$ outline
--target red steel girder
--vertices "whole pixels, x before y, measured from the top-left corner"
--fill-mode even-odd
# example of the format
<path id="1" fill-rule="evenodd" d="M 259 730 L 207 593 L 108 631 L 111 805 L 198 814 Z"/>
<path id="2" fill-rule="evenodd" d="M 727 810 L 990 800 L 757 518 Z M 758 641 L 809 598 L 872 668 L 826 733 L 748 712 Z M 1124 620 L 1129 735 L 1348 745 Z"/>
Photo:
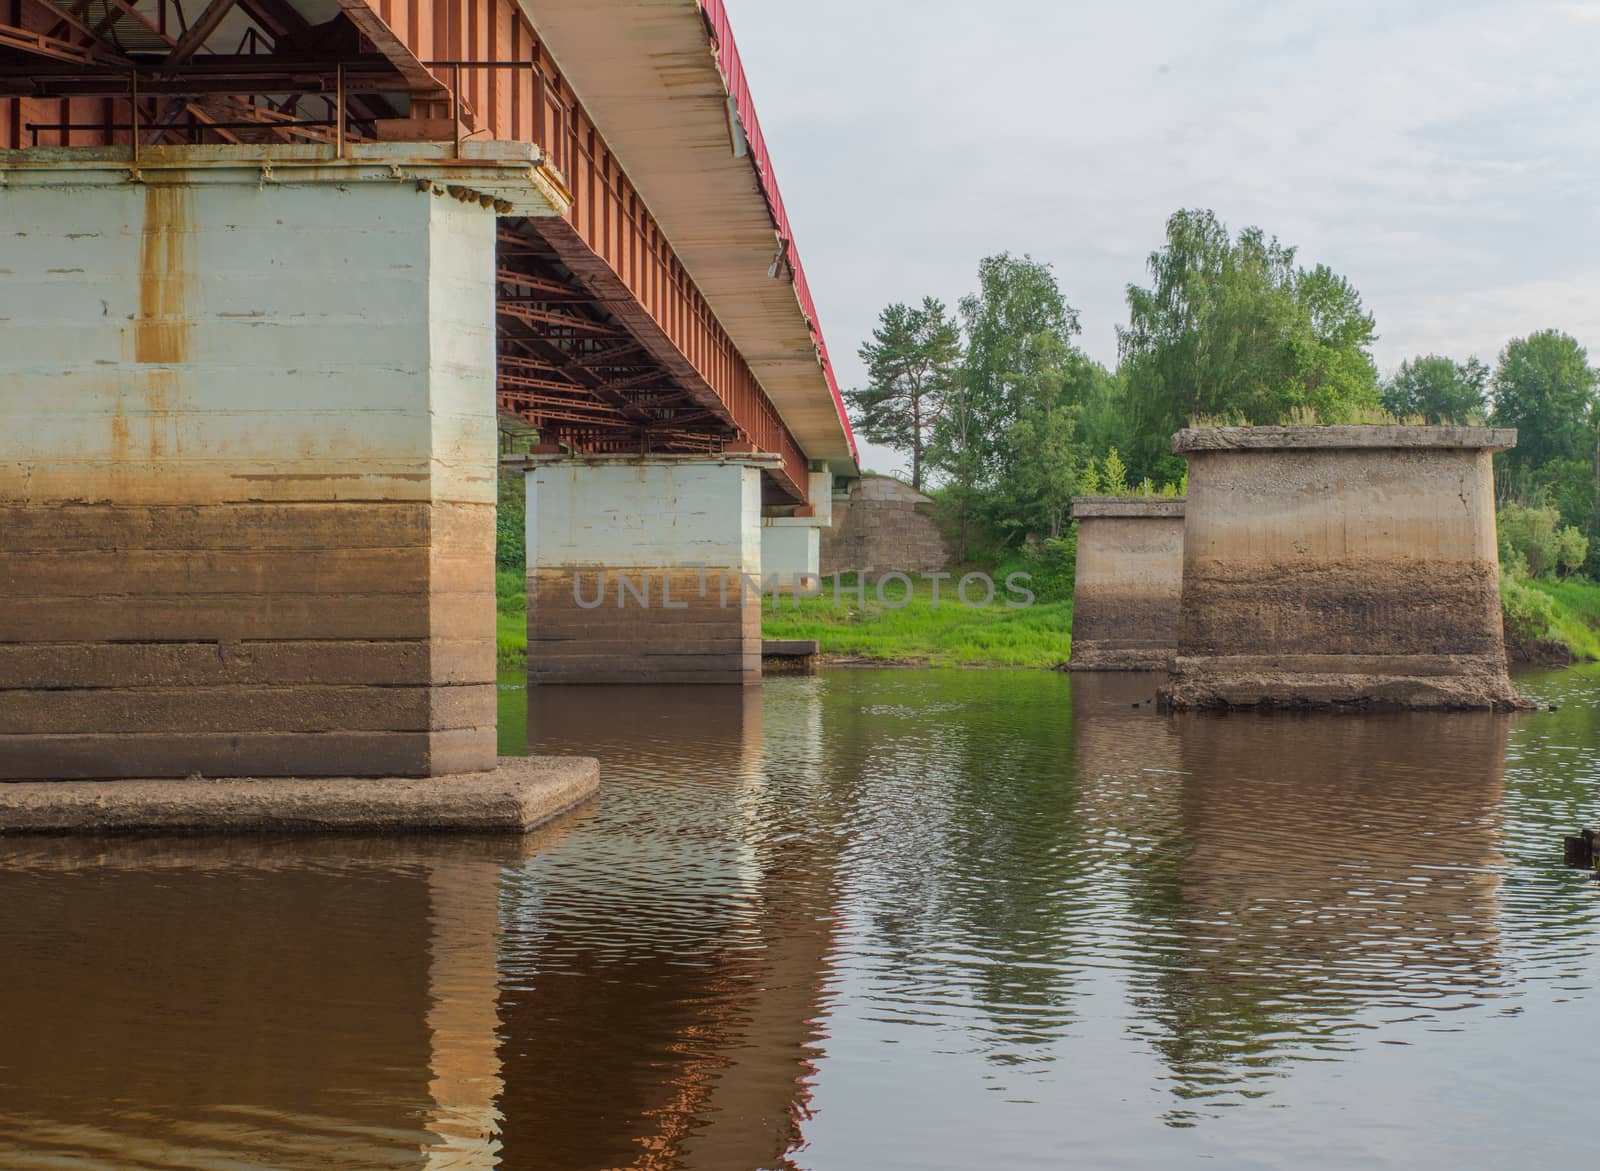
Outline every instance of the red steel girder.
<path id="1" fill-rule="evenodd" d="M 134 67 L 131 60 L 105 47 L 98 42 L 85 46 L 72 41 L 9 24 L 0 24 L 0 47 L 14 49 L 38 58 L 76 64 L 117 68 L 124 70 Z"/>

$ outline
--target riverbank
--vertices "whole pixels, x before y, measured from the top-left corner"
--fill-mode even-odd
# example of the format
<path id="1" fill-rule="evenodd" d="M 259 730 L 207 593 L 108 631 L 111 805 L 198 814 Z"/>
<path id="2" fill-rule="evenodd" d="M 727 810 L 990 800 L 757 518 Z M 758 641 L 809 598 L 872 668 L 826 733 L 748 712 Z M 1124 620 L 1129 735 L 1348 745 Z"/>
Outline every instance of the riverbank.
<path id="1" fill-rule="evenodd" d="M 775 609 L 769 599 L 762 622 L 764 637 L 774 639 L 816 639 L 824 659 L 921 666 L 977 666 L 1051 668 L 1065 661 L 1070 652 L 1071 602 L 1039 602 L 1027 607 L 1008 606 L 1000 597 L 985 607 L 963 605 L 952 581 L 942 583 L 937 603 L 930 582 L 922 581 L 906 597 L 903 583 L 891 583 L 884 588 L 886 604 L 879 601 L 871 584 L 859 600 L 850 586 L 842 587 L 836 604 L 831 588 L 820 597 L 801 601 L 797 608 L 792 598 L 780 598 Z"/>
<path id="2" fill-rule="evenodd" d="M 1502 610 L 1505 620 L 1508 654 L 1513 663 L 1557 665 L 1585 661 L 1600 661 L 1600 585 L 1580 577 L 1562 581 L 1531 581 L 1527 579 L 1504 577 L 1501 584 Z"/>
<path id="3" fill-rule="evenodd" d="M 497 626 L 496 635 L 498 665 L 503 668 L 525 666 L 527 645 L 525 576 L 521 573 L 501 570 L 496 573 Z"/>
<path id="4" fill-rule="evenodd" d="M 858 600 L 848 578 L 836 606 L 831 588 L 820 597 L 802 600 L 797 608 L 791 597 L 765 601 L 762 634 L 769 639 L 817 639 L 824 659 L 916 666 L 975 666 L 1053 668 L 1066 660 L 1070 650 L 1071 602 L 1039 603 L 1023 608 L 1008 606 L 1000 597 L 985 607 L 969 607 L 960 601 L 953 582 L 943 583 L 936 604 L 931 583 L 922 580 L 905 599 L 903 586 L 893 583 L 885 587 L 886 605 L 879 602 L 870 584 Z M 522 576 L 513 572 L 497 573 L 497 653 L 501 667 L 521 667 L 526 657 L 526 601 Z"/>
<path id="5" fill-rule="evenodd" d="M 1009 607 L 999 600 L 985 608 L 962 605 L 951 583 L 944 583 L 936 606 L 930 583 L 920 582 L 903 606 L 878 603 L 872 586 L 858 603 L 853 590 L 843 588 L 837 606 L 831 591 L 795 606 L 792 599 L 782 598 L 775 610 L 769 598 L 763 616 L 763 636 L 774 639 L 816 639 L 824 659 L 916 666 L 1056 667 L 1070 656 L 1071 602 L 1040 602 L 1026 608 Z M 1508 579 L 1501 584 L 1509 654 L 1515 664 L 1550 664 L 1600 660 L 1600 584 L 1577 578 L 1562 582 Z M 521 573 L 497 573 L 497 652 L 502 667 L 522 667 L 526 654 L 526 601 Z M 904 590 L 893 584 L 885 588 L 888 602 L 899 603 Z"/>

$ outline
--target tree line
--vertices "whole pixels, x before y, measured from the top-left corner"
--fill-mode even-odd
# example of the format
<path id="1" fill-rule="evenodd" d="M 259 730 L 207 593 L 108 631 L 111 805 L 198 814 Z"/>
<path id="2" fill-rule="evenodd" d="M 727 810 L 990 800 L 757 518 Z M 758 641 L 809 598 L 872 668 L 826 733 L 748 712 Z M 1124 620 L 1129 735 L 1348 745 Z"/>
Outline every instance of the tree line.
<path id="1" fill-rule="evenodd" d="M 980 262 L 976 288 L 951 311 L 937 298 L 888 305 L 861 350 L 867 385 L 846 393 L 854 424 L 864 439 L 903 454 L 913 487 L 936 496 L 949 518 L 962 561 L 1000 552 L 1033 537 L 1047 542 L 1067 536 L 1073 495 L 1181 492 L 1186 464 L 1169 452 L 1171 433 L 1191 424 L 1360 423 L 1391 421 L 1437 424 L 1489 423 L 1519 429 L 1517 449 L 1495 458 L 1500 505 L 1539 513 L 1511 518 L 1514 529 L 1538 531 L 1542 544 L 1531 559 L 1600 577 L 1600 380 L 1578 341 L 1555 328 L 1535 332 L 1505 345 L 1492 369 L 1474 356 L 1417 355 L 1382 379 L 1371 354 L 1377 326 L 1351 282 L 1325 265 L 1301 266 L 1295 249 L 1253 227 L 1234 233 L 1210 210 L 1180 210 L 1167 221 L 1165 242 L 1148 257 L 1146 283 L 1127 285 L 1128 325 L 1118 327 L 1118 362 L 1109 370 L 1078 346 L 1079 320 L 1048 263 L 1006 252 Z"/>

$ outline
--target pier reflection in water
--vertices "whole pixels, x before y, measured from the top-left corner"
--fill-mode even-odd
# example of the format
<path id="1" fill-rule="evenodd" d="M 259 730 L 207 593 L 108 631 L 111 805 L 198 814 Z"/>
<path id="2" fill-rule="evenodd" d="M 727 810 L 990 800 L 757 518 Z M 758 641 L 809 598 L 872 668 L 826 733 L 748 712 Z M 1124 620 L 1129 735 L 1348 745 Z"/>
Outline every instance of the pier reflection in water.
<path id="1" fill-rule="evenodd" d="M 606 776 L 601 803 L 525 840 L 21 841 L 0 846 L 0 1167 L 425 1167 L 579 1169 L 1114 1167 L 1204 1155 L 1234 1166 L 1510 1166 L 1564 1154 L 1586 1126 L 1600 891 L 1559 864 L 1559 834 L 1594 816 L 1600 787 L 1600 671 L 1546 676 L 1527 684 L 1564 708 L 1531 716 L 1161 716 L 1148 675 L 859 671 L 738 688 L 502 688 L 503 747 L 598 754 Z"/>
<path id="2" fill-rule="evenodd" d="M 809 1109 L 816 1029 L 834 920 L 839 824 L 822 781 L 817 680 L 799 680 L 767 695 L 754 688 L 538 688 L 529 699 L 529 734 L 542 751 L 582 751 L 601 755 L 608 788 L 594 823 L 567 846 L 545 853 L 507 884 L 505 966 L 516 982 L 505 991 L 507 1098 L 517 1104 L 506 1123 L 505 1145 L 516 1166 L 560 1168 L 619 1167 L 775 1168 L 798 1142 Z"/>
<path id="3" fill-rule="evenodd" d="M 7 945 L 0 957 L 0 1167 L 496 1167 L 501 1095 L 496 954 L 500 873 L 563 833 L 559 828 L 518 840 L 190 839 L 26 842 L 7 844 L 0 896 Z"/>
<path id="4" fill-rule="evenodd" d="M 1267 1090 L 1262 1079 L 1286 1072 L 1294 1062 L 1360 1049 L 1377 1021 L 1454 1030 L 1452 1012 L 1480 1005 L 1504 992 L 1498 955 L 1499 824 L 1510 716 L 1428 713 L 1358 717 L 1282 714 L 1184 715 L 1167 722 L 1157 742 L 1172 747 L 1171 769 L 1144 770 L 1146 801 L 1107 801 L 1108 808 L 1138 808 L 1150 837 L 1146 859 L 1129 871 L 1132 911 L 1151 947 L 1129 981 L 1136 1034 L 1148 1038 L 1171 1071 L 1174 1093 L 1195 1108 L 1229 1105 Z M 1079 774 L 1086 786 L 1152 765 L 1149 721 L 1118 721 L 1079 698 Z M 1173 1120 L 1196 1116 L 1193 1110 L 1174 1108 Z"/>

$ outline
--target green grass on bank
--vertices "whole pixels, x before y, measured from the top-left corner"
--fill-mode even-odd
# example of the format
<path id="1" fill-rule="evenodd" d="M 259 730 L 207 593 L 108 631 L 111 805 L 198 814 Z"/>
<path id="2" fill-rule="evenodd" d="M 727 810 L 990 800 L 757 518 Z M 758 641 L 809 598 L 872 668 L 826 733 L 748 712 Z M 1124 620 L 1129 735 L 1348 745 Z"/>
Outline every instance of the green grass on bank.
<path id="1" fill-rule="evenodd" d="M 1053 667 L 1067 659 L 1070 650 L 1071 602 L 1042 602 L 1020 609 L 1006 606 L 1002 597 L 986 608 L 968 608 L 955 595 L 953 582 L 942 583 L 939 605 L 933 605 L 931 583 L 920 582 L 905 607 L 885 606 L 876 601 L 876 587 L 868 583 L 864 602 L 857 603 L 850 576 L 841 585 L 839 604 L 835 605 L 830 582 L 820 598 L 802 600 L 797 610 L 791 597 L 783 597 L 775 610 L 769 597 L 763 605 L 763 633 L 766 638 L 816 639 L 824 655 L 873 661 L 953 666 Z M 1508 576 L 1502 580 L 1502 605 L 1510 639 L 1525 644 L 1554 644 L 1565 648 L 1574 660 L 1600 661 L 1600 584 L 1581 578 L 1533 581 Z M 497 649 L 501 666 L 521 667 L 526 657 L 526 607 L 524 575 L 513 572 L 497 573 Z M 885 587 L 888 602 L 899 603 L 904 587 L 894 582 Z"/>
<path id="2" fill-rule="evenodd" d="M 520 667 L 525 663 L 527 649 L 525 576 L 519 572 L 496 571 L 497 628 L 496 635 L 498 664 L 503 667 Z"/>
<path id="3" fill-rule="evenodd" d="M 899 606 L 905 587 L 896 581 L 885 585 L 886 606 L 877 601 L 876 587 L 869 583 L 859 604 L 851 575 L 843 580 L 836 608 L 830 581 L 821 597 L 802 600 L 797 610 L 792 597 L 781 596 L 775 609 L 771 597 L 763 601 L 763 634 L 766 638 L 817 639 L 824 655 L 888 662 L 1023 667 L 1053 667 L 1067 659 L 1070 649 L 1071 603 L 1037 603 L 1024 609 L 1007 606 L 1003 584 L 995 601 L 984 608 L 968 607 L 958 599 L 954 580 L 941 584 L 939 603 L 934 605 L 931 582 L 919 582 L 906 606 Z M 522 574 L 502 571 L 497 574 L 497 650 L 501 666 L 522 666 L 527 651 L 525 583 Z M 977 601 L 983 591 L 975 582 L 968 595 Z"/>
<path id="4" fill-rule="evenodd" d="M 1503 575 L 1501 585 L 1502 606 L 1508 636 L 1517 643 L 1547 643 L 1565 647 L 1574 660 L 1600 661 L 1600 590 L 1600 585 L 1583 578 L 1572 578 L 1565 581 L 1535 580 Z"/>
<path id="5" fill-rule="evenodd" d="M 856 599 L 854 574 L 843 578 L 836 603 L 831 581 L 820 597 L 802 600 L 797 608 L 792 597 L 764 601 L 763 637 L 782 639 L 816 639 L 824 655 L 890 662 L 922 663 L 938 666 L 976 665 L 1014 667 L 1053 667 L 1067 660 L 1070 650 L 1071 602 L 1037 603 L 1021 608 L 1007 605 L 1003 585 L 996 599 L 984 608 L 964 605 L 957 596 L 954 579 L 941 583 L 939 602 L 934 604 L 932 583 L 919 581 L 907 601 L 903 582 L 893 581 L 883 587 L 886 605 L 879 601 L 875 584 L 866 584 L 864 602 Z M 984 592 L 976 582 L 968 592 L 975 602 Z"/>

